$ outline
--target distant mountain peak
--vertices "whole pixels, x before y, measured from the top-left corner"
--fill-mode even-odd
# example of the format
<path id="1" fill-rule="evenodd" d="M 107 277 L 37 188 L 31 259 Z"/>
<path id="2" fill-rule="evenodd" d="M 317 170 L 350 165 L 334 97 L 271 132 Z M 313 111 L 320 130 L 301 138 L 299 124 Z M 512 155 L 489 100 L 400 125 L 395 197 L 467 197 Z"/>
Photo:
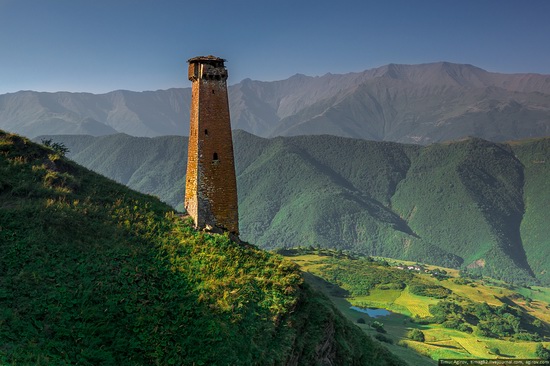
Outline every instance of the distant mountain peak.
<path id="1" fill-rule="evenodd" d="M 245 79 L 229 88 L 229 95 L 232 126 L 264 137 L 284 135 L 330 134 L 357 138 L 415 143 L 428 143 L 454 139 L 469 134 L 495 141 L 502 141 L 550 135 L 550 75 L 491 73 L 473 65 L 440 61 L 415 65 L 393 63 L 359 72 L 343 74 L 328 74 L 314 77 L 298 73 L 284 80 L 268 82 Z M 180 135 L 188 133 L 190 89 L 174 89 L 139 92 L 121 90 L 97 95 L 86 93 L 40 93 L 29 91 L 0 95 L 0 128 L 32 137 L 44 134 L 60 134 L 83 133 L 82 123 L 88 118 L 111 129 L 100 133 L 124 132 L 136 136 Z"/>
<path id="2" fill-rule="evenodd" d="M 391 63 L 386 66 L 386 70 L 384 75 L 390 77 L 390 78 L 399 79 L 400 77 L 400 65 L 399 65 Z"/>

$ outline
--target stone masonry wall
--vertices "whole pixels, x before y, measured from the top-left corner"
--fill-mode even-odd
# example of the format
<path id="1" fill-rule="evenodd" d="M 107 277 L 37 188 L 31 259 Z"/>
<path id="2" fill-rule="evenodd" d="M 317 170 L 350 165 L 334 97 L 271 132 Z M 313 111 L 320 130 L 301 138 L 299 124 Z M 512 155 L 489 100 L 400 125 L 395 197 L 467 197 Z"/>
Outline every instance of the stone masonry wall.
<path id="1" fill-rule="evenodd" d="M 185 204 L 187 211 L 194 219 L 196 225 L 200 228 L 220 228 L 238 235 L 238 209 L 237 190 L 227 89 L 226 81 L 227 73 L 224 67 L 213 67 L 208 64 L 190 65 L 189 75 L 193 82 L 192 93 L 191 114 Z M 196 66 L 200 67 L 195 74 Z"/>

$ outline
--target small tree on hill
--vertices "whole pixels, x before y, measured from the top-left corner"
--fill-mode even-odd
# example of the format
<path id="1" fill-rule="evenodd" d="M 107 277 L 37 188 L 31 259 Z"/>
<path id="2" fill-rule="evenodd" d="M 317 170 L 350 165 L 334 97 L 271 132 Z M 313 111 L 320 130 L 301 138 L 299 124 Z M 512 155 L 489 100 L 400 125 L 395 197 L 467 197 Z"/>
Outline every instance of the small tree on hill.
<path id="1" fill-rule="evenodd" d="M 550 350 L 546 349 L 541 343 L 538 343 L 536 347 L 536 349 L 535 353 L 537 357 L 543 360 L 550 360 Z"/>
<path id="2" fill-rule="evenodd" d="M 66 147 L 65 144 L 59 142 L 55 142 L 54 143 L 52 139 L 42 139 L 41 141 L 43 145 L 50 148 L 55 151 L 55 152 L 61 156 L 65 156 L 69 151 L 69 148 Z"/>
<path id="3" fill-rule="evenodd" d="M 425 337 L 424 333 L 421 330 L 417 329 L 412 329 L 409 333 L 409 338 L 412 340 L 420 342 L 424 342 L 425 341 Z"/>
<path id="4" fill-rule="evenodd" d="M 383 326 L 383 323 L 376 321 L 374 321 L 371 325 L 371 327 L 375 329 L 377 332 L 382 333 L 386 333 L 386 331 Z"/>

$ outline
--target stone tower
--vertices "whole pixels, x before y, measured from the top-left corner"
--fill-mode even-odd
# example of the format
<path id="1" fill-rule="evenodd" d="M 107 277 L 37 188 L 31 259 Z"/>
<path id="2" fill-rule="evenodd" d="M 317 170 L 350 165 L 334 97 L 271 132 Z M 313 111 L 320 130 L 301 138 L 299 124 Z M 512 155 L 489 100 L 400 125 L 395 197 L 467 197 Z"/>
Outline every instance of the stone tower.
<path id="1" fill-rule="evenodd" d="M 190 132 L 189 137 L 185 200 L 185 207 L 198 228 L 205 228 L 209 230 L 223 230 L 238 235 L 238 211 L 237 190 L 227 88 L 226 80 L 228 75 L 224 64 L 225 60 L 212 56 L 202 56 L 189 59 L 188 77 L 192 82 L 192 96 L 190 112 Z"/>

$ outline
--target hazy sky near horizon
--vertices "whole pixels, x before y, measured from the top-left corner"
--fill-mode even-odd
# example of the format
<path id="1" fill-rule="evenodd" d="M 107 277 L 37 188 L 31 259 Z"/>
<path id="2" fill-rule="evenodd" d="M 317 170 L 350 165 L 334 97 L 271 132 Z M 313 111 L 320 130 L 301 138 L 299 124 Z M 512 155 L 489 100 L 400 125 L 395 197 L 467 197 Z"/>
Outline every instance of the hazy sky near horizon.
<path id="1" fill-rule="evenodd" d="M 268 81 L 284 79 L 298 73 L 314 76 L 330 73 L 343 73 L 361 71 L 391 63 L 413 64 L 443 61 L 472 64 L 489 71 L 510 73 L 529 72 L 550 74 L 550 0 L 513 1 L 509 0 L 387 0 L 383 1 L 353 0 L 217 0 L 203 1 L 171 0 L 0 0 L 0 94 L 22 90 L 51 91 L 75 91 L 101 93 L 119 89 L 142 91 L 191 86 L 187 76 L 187 58 L 211 54 L 228 59 L 229 83 L 234 84 L 246 78 Z"/>

